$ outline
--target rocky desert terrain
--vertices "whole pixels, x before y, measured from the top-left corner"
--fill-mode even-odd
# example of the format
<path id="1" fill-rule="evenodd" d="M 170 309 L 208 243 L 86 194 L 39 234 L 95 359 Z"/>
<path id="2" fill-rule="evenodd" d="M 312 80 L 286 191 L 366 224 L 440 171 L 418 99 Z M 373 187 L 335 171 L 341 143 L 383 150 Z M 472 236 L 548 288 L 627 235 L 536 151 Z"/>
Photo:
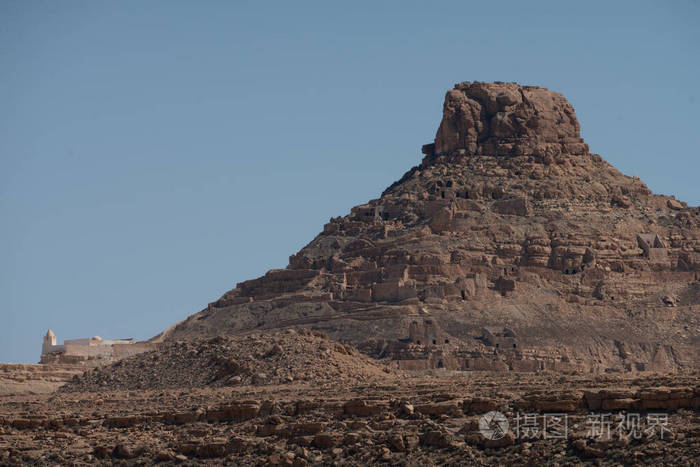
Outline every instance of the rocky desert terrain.
<path id="1" fill-rule="evenodd" d="M 700 209 L 665 195 L 654 194 L 638 177 L 621 174 L 584 143 L 573 107 L 562 95 L 540 87 L 503 83 L 464 82 L 447 92 L 435 141 L 424 146 L 422 164 L 409 169 L 377 198 L 329 220 L 314 240 L 289 258 L 289 266 L 241 283 L 182 322 L 170 326 L 147 343 L 127 344 L 109 360 L 70 365 L 59 350 L 44 365 L 0 365 L 0 464 L 69 465 L 95 464 L 366 465 L 699 465 L 700 456 Z M 142 353 L 127 351 L 136 344 Z"/>
<path id="2" fill-rule="evenodd" d="M 172 344 L 164 349 L 132 357 L 75 378 L 54 394 L 0 396 L 0 464 L 54 465 L 116 464 L 133 465 L 167 464 L 296 465 L 603 465 L 697 465 L 700 448 L 700 373 L 628 375 L 488 372 L 437 370 L 406 372 L 385 367 L 315 332 L 282 331 L 276 334 Z M 508 422 L 501 436 L 488 440 L 480 430 L 480 421 L 497 410 Z"/>

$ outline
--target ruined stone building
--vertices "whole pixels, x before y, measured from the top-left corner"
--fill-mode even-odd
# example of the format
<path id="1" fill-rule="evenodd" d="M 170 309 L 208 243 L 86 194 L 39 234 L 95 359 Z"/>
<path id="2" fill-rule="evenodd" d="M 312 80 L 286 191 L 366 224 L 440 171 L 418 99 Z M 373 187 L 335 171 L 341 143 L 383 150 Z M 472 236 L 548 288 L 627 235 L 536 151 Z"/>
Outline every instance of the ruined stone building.
<path id="1" fill-rule="evenodd" d="M 421 324 L 417 321 L 412 321 L 409 327 L 409 342 L 419 345 L 441 345 L 450 343 L 449 336 L 445 334 L 443 330 L 439 328 L 435 321 L 426 318 Z"/>
<path id="2" fill-rule="evenodd" d="M 656 233 L 650 233 L 648 234 L 638 234 L 637 239 L 638 245 L 643 251 L 644 256 L 652 261 L 665 261 L 668 259 L 667 246 Z"/>
<path id="3" fill-rule="evenodd" d="M 486 345 L 494 347 L 501 350 L 516 349 L 518 348 L 518 340 L 516 335 L 510 328 L 490 327 L 484 327 L 482 330 L 482 334 L 481 339 Z"/>

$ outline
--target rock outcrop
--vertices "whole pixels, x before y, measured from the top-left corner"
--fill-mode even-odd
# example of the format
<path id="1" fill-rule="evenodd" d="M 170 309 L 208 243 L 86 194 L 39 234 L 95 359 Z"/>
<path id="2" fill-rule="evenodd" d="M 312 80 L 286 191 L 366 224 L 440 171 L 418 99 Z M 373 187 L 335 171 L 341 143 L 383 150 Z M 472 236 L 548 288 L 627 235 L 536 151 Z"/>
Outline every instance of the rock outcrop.
<path id="1" fill-rule="evenodd" d="M 541 88 L 500 83 L 461 83 L 447 93 L 443 117 L 434 142 L 423 147 L 426 157 L 372 202 L 353 208 L 347 216 L 331 218 L 317 237 L 290 258 L 288 267 L 240 284 L 204 309 L 156 337 L 154 341 L 177 340 L 289 327 L 309 327 L 326 332 L 335 339 L 354 344 L 370 355 L 395 359 L 399 367 L 531 371 L 550 369 L 566 371 L 594 370 L 625 371 L 670 370 L 697 365 L 700 332 L 700 210 L 666 196 L 654 195 L 639 178 L 622 174 L 596 154 L 591 154 L 582 139 L 574 110 L 562 95 Z M 490 343 L 482 337 L 486 327 L 509 328 L 518 339 L 506 345 Z M 424 326 L 427 320 L 435 330 L 430 338 L 411 339 L 411 325 Z"/>
<path id="2" fill-rule="evenodd" d="M 583 155 L 588 154 L 588 147 L 580 137 L 580 127 L 573 108 L 561 94 L 534 86 L 519 86 L 514 83 L 466 83 L 457 84 L 454 89 L 447 92 L 442 119 L 433 147 L 426 148 L 428 154 L 448 154 L 522 156 L 554 157 L 560 154 Z"/>

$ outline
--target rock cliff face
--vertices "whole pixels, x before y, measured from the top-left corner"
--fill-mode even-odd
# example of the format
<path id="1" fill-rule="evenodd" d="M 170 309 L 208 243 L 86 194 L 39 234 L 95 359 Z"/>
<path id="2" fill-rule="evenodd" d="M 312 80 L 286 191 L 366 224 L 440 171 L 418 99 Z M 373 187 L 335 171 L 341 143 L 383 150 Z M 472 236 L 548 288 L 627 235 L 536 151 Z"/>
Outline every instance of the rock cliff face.
<path id="1" fill-rule="evenodd" d="M 459 84 L 446 95 L 443 119 L 437 133 L 434 149 L 437 154 L 451 154 L 520 156 L 527 155 L 550 157 L 561 154 L 582 155 L 588 154 L 588 147 L 580 137 L 580 128 L 573 108 L 561 94 L 533 86 L 519 86 L 513 83 L 467 83 Z"/>
<path id="2" fill-rule="evenodd" d="M 332 218 L 317 237 L 290 258 L 288 267 L 239 284 L 200 312 L 157 336 L 154 340 L 175 340 L 289 327 L 310 327 L 355 345 L 371 355 L 392 358 L 403 369 L 441 367 L 468 370 L 487 369 L 533 371 L 542 369 L 635 371 L 676 369 L 696 365 L 700 340 L 700 210 L 667 196 L 655 195 L 636 177 L 625 176 L 590 150 L 580 137 L 580 128 L 573 109 L 562 95 L 542 88 L 512 84 L 466 82 L 447 92 L 442 119 L 434 143 L 423 146 L 424 160 L 386 190 L 380 198 L 353 208 L 347 216 Z"/>

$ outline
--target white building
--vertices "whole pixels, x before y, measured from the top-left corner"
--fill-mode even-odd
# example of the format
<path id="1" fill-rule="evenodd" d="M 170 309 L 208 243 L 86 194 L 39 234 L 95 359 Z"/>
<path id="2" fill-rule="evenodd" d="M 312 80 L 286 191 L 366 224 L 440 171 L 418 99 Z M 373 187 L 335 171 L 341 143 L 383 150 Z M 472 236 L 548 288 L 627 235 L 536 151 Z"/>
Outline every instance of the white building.
<path id="1" fill-rule="evenodd" d="M 88 338 L 65 340 L 62 345 L 56 345 L 56 335 L 49 329 L 43 339 L 41 363 L 78 363 L 88 361 L 93 361 L 98 365 L 100 360 L 114 361 L 132 355 L 154 349 L 152 344 L 144 342 L 135 343 L 133 338 L 110 340 L 105 340 L 98 336 Z"/>

